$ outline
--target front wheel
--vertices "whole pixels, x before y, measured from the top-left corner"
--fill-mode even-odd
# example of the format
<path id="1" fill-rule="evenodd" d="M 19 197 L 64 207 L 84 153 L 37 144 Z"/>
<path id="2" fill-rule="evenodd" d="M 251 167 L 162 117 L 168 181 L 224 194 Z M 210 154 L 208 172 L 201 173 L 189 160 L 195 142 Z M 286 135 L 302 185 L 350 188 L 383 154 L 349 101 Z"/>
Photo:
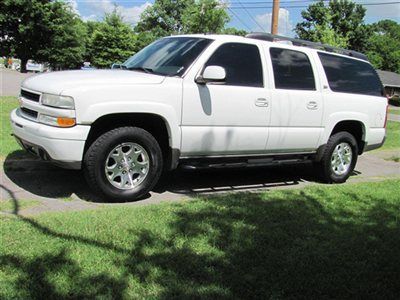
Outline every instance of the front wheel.
<path id="1" fill-rule="evenodd" d="M 323 180 L 328 183 L 342 183 L 346 181 L 354 170 L 358 156 L 358 145 L 353 135 L 347 132 L 338 132 L 330 137 L 324 151 L 321 161 L 316 164 L 316 166 Z"/>
<path id="2" fill-rule="evenodd" d="M 96 139 L 86 152 L 84 160 L 84 171 L 86 179 L 93 190 L 101 193 L 107 200 L 118 201 L 128 201 L 135 200 L 142 197 L 150 191 L 158 181 L 162 171 L 162 153 L 158 143 L 150 133 L 143 129 L 135 127 L 120 127 L 105 133 Z"/>

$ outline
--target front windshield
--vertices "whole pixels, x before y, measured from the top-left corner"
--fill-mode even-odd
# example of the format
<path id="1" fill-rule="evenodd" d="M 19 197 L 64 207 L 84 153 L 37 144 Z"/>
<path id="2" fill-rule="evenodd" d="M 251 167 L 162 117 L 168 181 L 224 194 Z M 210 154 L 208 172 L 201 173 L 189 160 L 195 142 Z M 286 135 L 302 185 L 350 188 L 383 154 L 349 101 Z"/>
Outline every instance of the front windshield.
<path id="1" fill-rule="evenodd" d="M 183 37 L 174 37 L 172 38 L 164 38 L 156 41 L 143 49 L 127 60 L 121 67 L 125 69 L 134 70 L 168 76 L 181 76 L 191 64 L 199 55 L 213 40 L 203 38 Z"/>

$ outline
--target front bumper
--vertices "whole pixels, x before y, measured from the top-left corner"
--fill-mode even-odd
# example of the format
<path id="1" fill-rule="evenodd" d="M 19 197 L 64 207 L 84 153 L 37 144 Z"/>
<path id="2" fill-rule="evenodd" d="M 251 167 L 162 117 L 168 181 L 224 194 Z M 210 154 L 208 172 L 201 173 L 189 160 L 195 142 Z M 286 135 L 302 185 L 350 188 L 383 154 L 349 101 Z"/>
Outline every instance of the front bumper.
<path id="1" fill-rule="evenodd" d="M 32 153 L 37 155 L 42 158 L 50 161 L 62 167 L 76 169 L 80 169 L 84 151 L 85 143 L 90 130 L 90 126 L 79 125 L 69 128 L 58 128 L 38 123 L 24 118 L 20 116 L 18 109 L 16 109 L 11 112 L 11 122 L 13 133 L 22 147 Z"/>

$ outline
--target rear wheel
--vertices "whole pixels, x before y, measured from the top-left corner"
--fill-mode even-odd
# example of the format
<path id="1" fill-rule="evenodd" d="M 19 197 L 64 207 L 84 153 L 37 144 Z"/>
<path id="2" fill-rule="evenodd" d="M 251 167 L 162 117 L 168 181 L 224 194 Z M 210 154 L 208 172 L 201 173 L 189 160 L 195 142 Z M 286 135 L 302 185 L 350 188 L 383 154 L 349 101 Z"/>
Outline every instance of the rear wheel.
<path id="1" fill-rule="evenodd" d="M 94 191 L 98 191 L 108 199 L 115 201 L 126 201 L 138 199 L 148 193 L 154 186 L 157 182 L 162 171 L 162 154 L 159 145 L 152 135 L 143 129 L 134 127 L 120 127 L 112 130 L 103 134 L 90 146 L 85 155 L 84 162 L 84 170 L 86 179 Z"/>
<path id="2" fill-rule="evenodd" d="M 328 183 L 342 183 L 346 181 L 354 170 L 358 156 L 358 145 L 353 135 L 347 132 L 338 132 L 330 137 L 324 151 L 324 153 L 320 162 L 315 165 L 320 173 L 323 180 Z"/>

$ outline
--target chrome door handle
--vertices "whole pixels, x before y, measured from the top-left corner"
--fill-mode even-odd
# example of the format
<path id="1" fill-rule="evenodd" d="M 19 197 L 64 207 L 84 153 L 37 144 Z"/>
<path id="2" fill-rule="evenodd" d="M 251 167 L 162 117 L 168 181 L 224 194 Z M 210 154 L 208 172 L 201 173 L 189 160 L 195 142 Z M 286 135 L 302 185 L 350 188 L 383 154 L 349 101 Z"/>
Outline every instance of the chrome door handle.
<path id="1" fill-rule="evenodd" d="M 255 105 L 261 107 L 268 107 L 269 103 L 267 99 L 263 98 L 259 98 L 255 101 Z"/>
<path id="2" fill-rule="evenodd" d="M 318 103 L 315 101 L 309 101 L 307 104 L 307 108 L 313 110 L 318 108 Z"/>

